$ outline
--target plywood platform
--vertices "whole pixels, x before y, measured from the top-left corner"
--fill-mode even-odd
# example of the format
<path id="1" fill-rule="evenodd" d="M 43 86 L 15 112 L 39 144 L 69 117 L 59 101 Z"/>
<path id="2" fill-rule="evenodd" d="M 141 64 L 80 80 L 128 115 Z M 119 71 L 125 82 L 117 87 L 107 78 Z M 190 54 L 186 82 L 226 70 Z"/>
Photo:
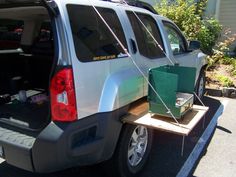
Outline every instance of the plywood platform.
<path id="1" fill-rule="evenodd" d="M 133 106 L 130 110 L 128 115 L 123 118 L 122 121 L 127 123 L 139 125 L 143 125 L 151 128 L 158 129 L 163 131 L 170 132 L 176 134 L 187 136 L 191 131 L 204 116 L 206 112 L 207 112 L 209 108 L 204 106 L 194 105 L 192 109 L 185 114 L 181 119 L 178 119 L 179 124 L 176 123 L 173 118 L 164 117 L 156 115 L 152 115 L 151 113 L 148 113 L 148 104 L 147 102 L 143 102 Z"/>

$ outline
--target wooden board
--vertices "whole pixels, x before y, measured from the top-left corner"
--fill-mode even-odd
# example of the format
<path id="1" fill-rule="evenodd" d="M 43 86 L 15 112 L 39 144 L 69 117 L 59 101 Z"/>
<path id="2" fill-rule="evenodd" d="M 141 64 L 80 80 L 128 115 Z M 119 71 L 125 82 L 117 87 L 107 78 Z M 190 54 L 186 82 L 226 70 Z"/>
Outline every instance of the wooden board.
<path id="1" fill-rule="evenodd" d="M 146 102 L 136 105 L 130 109 L 129 114 L 125 116 L 122 120 L 124 122 L 137 125 L 142 125 L 146 126 L 150 128 L 158 129 L 163 131 L 170 132 L 176 134 L 187 136 L 191 131 L 204 116 L 206 112 L 207 112 L 209 108 L 204 106 L 194 105 L 192 109 L 187 112 L 181 119 L 178 119 L 179 124 L 175 122 L 173 118 L 171 118 L 155 115 L 148 113 L 148 104 L 149 103 Z"/>

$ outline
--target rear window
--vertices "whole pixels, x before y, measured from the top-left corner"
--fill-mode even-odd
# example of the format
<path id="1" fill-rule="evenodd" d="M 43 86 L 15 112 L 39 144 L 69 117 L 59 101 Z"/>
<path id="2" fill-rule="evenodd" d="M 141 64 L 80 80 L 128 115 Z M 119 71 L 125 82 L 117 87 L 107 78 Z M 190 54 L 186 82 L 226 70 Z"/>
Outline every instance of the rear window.
<path id="1" fill-rule="evenodd" d="M 67 5 L 68 12 L 72 31 L 73 38 L 76 54 L 79 60 L 83 62 L 86 62 L 119 58 L 126 56 L 120 45 L 118 43 L 109 30 L 91 6 L 71 5 Z M 119 20 L 116 14 L 112 9 L 104 8 L 97 8 L 98 10 L 125 47 L 127 48 L 127 44 L 126 42 L 124 33 Z"/>
<path id="2" fill-rule="evenodd" d="M 0 19 L 0 50 L 18 49 L 20 46 L 20 42 L 23 29 L 24 25 L 23 21 L 15 20 L 4 19 Z"/>

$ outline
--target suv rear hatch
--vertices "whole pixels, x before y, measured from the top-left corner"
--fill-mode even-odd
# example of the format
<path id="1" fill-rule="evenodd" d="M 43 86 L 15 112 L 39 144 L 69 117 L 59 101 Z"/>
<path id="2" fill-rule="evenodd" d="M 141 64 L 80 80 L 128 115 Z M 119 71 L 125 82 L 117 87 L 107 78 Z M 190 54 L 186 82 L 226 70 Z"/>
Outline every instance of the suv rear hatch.
<path id="1" fill-rule="evenodd" d="M 0 157 L 5 158 L 8 163 L 34 172 L 32 161 L 32 148 L 40 132 L 51 122 L 50 109 L 49 90 L 50 76 L 53 66 L 56 61 L 54 46 L 53 34 L 50 17 L 48 11 L 42 4 L 37 1 L 0 1 L 0 88 Z"/>
<path id="2" fill-rule="evenodd" d="M 1 64 L 0 69 L 0 123 L 6 124 L 25 129 L 34 130 L 39 130 L 46 126 L 50 121 L 49 110 L 49 79 L 53 63 L 55 59 L 54 54 L 54 45 L 53 34 L 49 15 L 45 7 L 44 7 L 39 4 L 32 6 L 26 5 L 28 6 L 13 6 L 6 8 L 0 8 L 0 60 Z M 11 4 L 4 4 L 4 6 Z M 2 7 L 1 2 L 0 7 Z"/>

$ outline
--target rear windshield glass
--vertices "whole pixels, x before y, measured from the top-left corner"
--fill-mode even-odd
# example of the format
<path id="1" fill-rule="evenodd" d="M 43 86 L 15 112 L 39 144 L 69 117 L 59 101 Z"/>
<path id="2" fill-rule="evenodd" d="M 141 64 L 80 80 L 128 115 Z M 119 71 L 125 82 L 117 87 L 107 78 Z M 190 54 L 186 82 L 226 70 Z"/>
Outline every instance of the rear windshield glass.
<path id="1" fill-rule="evenodd" d="M 104 23 L 91 6 L 71 5 L 67 5 L 68 12 L 72 31 L 73 38 L 76 54 L 79 60 L 83 62 L 87 62 L 94 61 L 111 59 L 118 58 L 126 56 L 123 50 Z M 102 8 L 97 8 L 98 10 L 125 47 L 127 48 L 127 44 L 126 42 L 124 33 L 119 20 L 116 14 L 112 9 Z"/>
<path id="2" fill-rule="evenodd" d="M 0 50 L 18 49 L 20 46 L 20 42 L 23 29 L 24 25 L 23 21 L 16 20 L 0 19 Z"/>

